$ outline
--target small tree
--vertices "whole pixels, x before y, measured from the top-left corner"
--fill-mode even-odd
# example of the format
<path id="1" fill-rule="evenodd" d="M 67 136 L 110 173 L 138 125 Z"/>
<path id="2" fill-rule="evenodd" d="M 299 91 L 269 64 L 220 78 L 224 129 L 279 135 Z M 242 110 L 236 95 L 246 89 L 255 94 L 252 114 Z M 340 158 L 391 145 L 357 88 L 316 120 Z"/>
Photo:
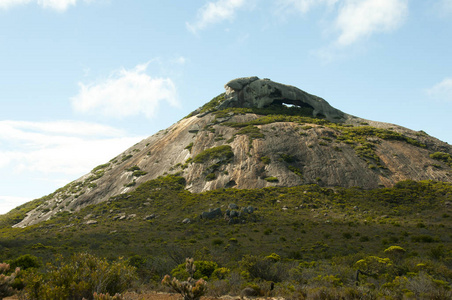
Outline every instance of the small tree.
<path id="1" fill-rule="evenodd" d="M 3 297 L 9 296 L 13 294 L 14 290 L 11 286 L 16 276 L 19 274 L 20 270 L 19 268 L 16 268 L 14 272 L 8 276 L 3 273 L 5 273 L 9 271 L 10 267 L 10 265 L 5 263 L 0 263 L 0 299 L 3 299 Z"/>
<path id="2" fill-rule="evenodd" d="M 163 280 L 162 279 L 162 284 L 170 287 L 182 295 L 184 300 L 197 300 L 201 298 L 205 294 L 207 290 L 207 283 L 202 278 L 197 281 L 193 278 L 196 269 L 193 258 L 186 258 L 186 270 L 189 275 L 188 281 L 183 281 L 181 282 L 175 278 L 170 279 L 172 277 L 166 274 Z"/>

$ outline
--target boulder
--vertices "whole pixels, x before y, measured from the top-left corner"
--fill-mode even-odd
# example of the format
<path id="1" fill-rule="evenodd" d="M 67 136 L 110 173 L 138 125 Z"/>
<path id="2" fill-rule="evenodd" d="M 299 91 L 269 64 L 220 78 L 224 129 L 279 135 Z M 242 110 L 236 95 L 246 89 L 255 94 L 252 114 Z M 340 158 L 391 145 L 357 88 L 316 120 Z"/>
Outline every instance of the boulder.
<path id="1" fill-rule="evenodd" d="M 216 109 L 224 109 L 230 107 L 243 107 L 252 108 L 250 107 L 262 108 L 274 104 L 287 104 L 302 107 L 309 107 L 313 109 L 313 116 L 323 116 L 331 122 L 337 122 L 345 119 L 345 114 L 341 111 L 331 106 L 328 102 L 321 98 L 307 93 L 295 87 L 275 82 L 268 79 L 260 79 L 257 77 L 246 77 L 234 79 L 230 81 L 225 85 L 226 93 L 225 99 Z"/>
<path id="2" fill-rule="evenodd" d="M 150 220 L 155 218 L 156 217 L 155 214 L 150 214 L 152 215 L 148 215 L 144 217 L 144 220 Z"/>
<path id="3" fill-rule="evenodd" d="M 222 215 L 222 213 L 221 208 L 215 208 L 217 209 L 212 209 L 207 212 L 203 212 L 200 217 L 203 219 L 213 219 L 217 217 L 221 217 Z"/>
<path id="4" fill-rule="evenodd" d="M 236 204 L 232 203 L 230 204 L 229 204 L 228 208 L 231 210 L 238 209 L 239 208 Z"/>

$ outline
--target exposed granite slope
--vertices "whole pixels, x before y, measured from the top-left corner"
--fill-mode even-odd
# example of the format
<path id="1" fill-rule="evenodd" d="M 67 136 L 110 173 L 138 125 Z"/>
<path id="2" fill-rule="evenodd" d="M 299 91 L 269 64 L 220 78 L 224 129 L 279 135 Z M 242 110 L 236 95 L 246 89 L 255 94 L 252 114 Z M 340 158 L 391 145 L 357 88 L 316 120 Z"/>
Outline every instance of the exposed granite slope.
<path id="1" fill-rule="evenodd" d="M 367 189 L 393 185 L 400 180 L 431 180 L 452 182 L 452 168 L 446 162 L 435 160 L 429 156 L 437 151 L 452 154 L 452 147 L 422 132 L 413 131 L 396 125 L 366 120 L 348 115 L 332 107 L 324 100 L 293 87 L 251 77 L 234 80 L 226 85 L 226 94 L 214 109 L 206 111 L 199 109 L 190 116 L 146 139 L 135 145 L 108 162 L 56 192 L 40 206 L 30 212 L 16 227 L 25 227 L 46 220 L 61 211 L 76 211 L 85 206 L 106 201 L 113 196 L 130 191 L 143 182 L 168 174 L 179 174 L 186 179 L 188 191 L 196 192 L 224 188 L 252 189 L 273 186 L 291 186 L 314 183 L 324 186 L 361 187 Z M 311 118 L 281 118 L 266 122 L 256 122 L 262 116 L 253 112 L 243 113 L 230 109 L 218 114 L 219 110 L 230 108 L 262 108 L 271 104 L 276 105 L 290 104 L 299 107 L 311 109 L 314 116 L 323 116 L 325 119 Z"/>

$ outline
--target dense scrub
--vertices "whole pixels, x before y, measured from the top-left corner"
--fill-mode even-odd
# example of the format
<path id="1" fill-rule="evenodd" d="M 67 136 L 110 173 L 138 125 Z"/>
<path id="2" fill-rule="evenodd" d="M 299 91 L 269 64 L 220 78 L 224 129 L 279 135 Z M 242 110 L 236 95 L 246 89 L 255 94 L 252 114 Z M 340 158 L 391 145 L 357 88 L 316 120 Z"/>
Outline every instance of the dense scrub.
<path id="1" fill-rule="evenodd" d="M 358 188 L 322 188 L 316 185 L 290 187 L 275 187 L 256 190 L 223 189 L 197 194 L 186 191 L 184 178 L 172 175 L 143 183 L 135 191 L 113 197 L 108 201 L 73 213 L 63 212 L 48 221 L 22 229 L 11 227 L 7 221 L 0 229 L 0 261 L 7 261 L 14 267 L 37 269 L 45 267 L 45 272 L 60 272 L 62 265 L 54 259 L 56 253 L 62 255 L 61 261 L 71 263 L 71 254 L 86 252 L 106 258 L 109 263 L 121 256 L 136 268 L 140 283 L 154 282 L 153 288 L 160 287 L 159 283 L 166 273 L 184 279 L 181 265 L 187 257 L 194 257 L 200 271 L 195 277 L 207 280 L 210 294 L 237 293 L 246 286 L 252 286 L 261 294 L 270 293 L 269 281 L 277 283 L 273 293 L 293 297 L 330 293 L 333 297 L 350 294 L 364 298 L 370 295 L 392 295 L 416 297 L 422 294 L 450 295 L 448 289 L 452 281 L 451 221 L 452 185 L 447 183 L 403 181 L 392 188 L 365 190 Z M 222 217 L 202 219 L 198 216 L 211 209 L 220 208 L 224 215 L 231 205 L 235 204 L 240 214 L 234 222 Z M 358 281 L 356 288 L 356 270 L 362 271 Z M 116 290 L 98 290 L 112 293 Z M 45 266 L 50 261 L 52 268 Z"/>

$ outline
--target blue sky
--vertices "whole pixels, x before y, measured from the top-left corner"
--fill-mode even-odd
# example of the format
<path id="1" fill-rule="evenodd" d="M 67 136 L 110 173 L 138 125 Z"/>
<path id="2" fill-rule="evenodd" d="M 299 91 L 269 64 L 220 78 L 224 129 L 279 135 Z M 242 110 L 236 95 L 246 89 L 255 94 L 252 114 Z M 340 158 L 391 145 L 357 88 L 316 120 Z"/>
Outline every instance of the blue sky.
<path id="1" fill-rule="evenodd" d="M 452 0 L 210 0 L 159 0 L 0 0 L 0 213 L 4 213 L 23 202 L 46 195 L 110 159 L 142 139 L 176 122 L 223 91 L 223 85 L 235 77 L 256 76 L 295 86 L 323 98 L 335 107 L 350 114 L 373 120 L 395 123 L 416 130 L 421 130 L 452 144 L 451 117 L 452 99 Z"/>

